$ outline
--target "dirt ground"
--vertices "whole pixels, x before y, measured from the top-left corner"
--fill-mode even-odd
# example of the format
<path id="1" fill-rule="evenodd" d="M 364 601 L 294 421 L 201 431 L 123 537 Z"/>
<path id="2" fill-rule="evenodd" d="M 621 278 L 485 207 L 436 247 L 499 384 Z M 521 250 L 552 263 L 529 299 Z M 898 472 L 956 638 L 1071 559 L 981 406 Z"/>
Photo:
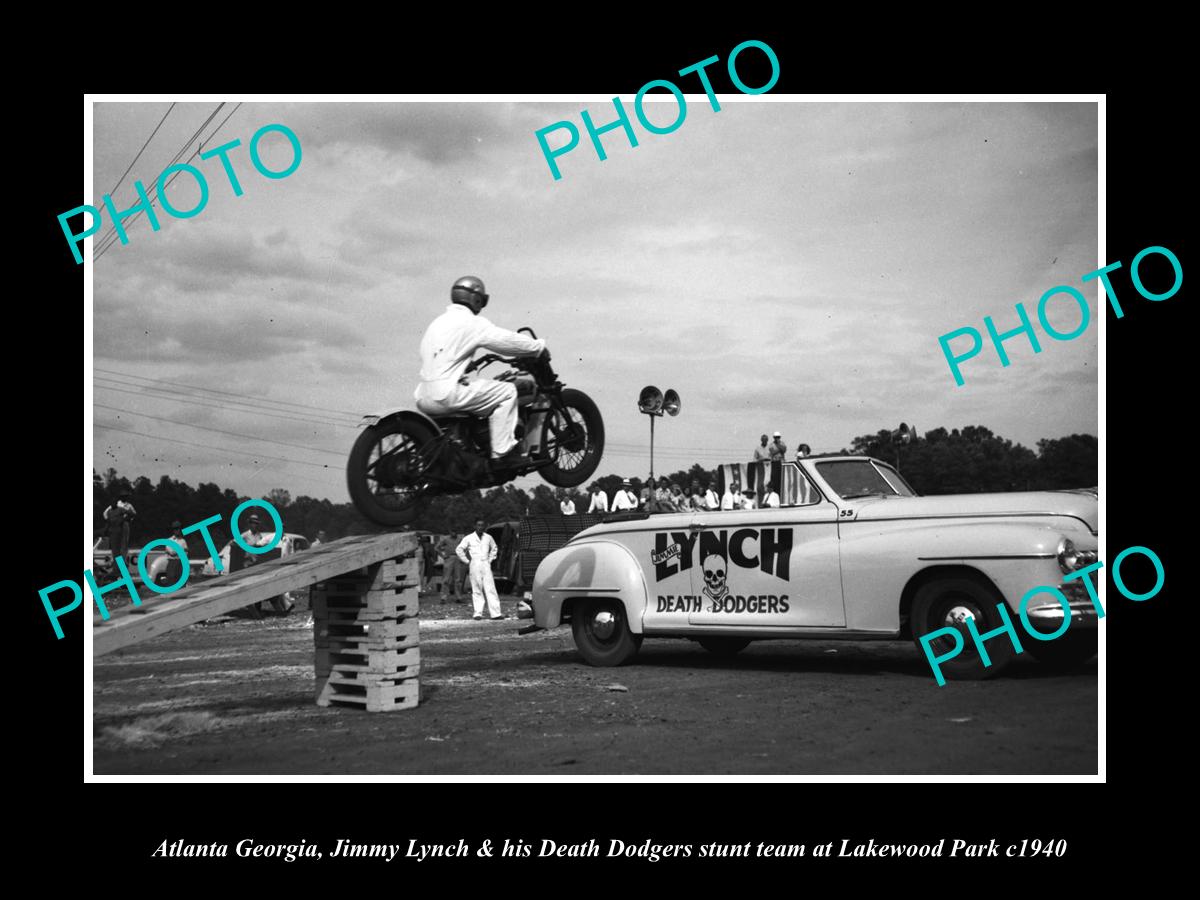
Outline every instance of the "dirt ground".
<path id="1" fill-rule="evenodd" d="M 1023 656 L 997 680 L 937 685 L 912 644 L 787 641 L 757 642 L 730 661 L 719 660 L 691 641 L 647 639 L 633 665 L 614 669 L 591 668 L 577 657 L 568 627 L 519 637 L 515 597 L 503 600 L 506 621 L 472 621 L 470 605 L 444 605 L 427 595 L 421 611 L 421 704 L 415 709 L 369 714 L 356 708 L 315 706 L 312 635 L 307 612 L 255 620 L 224 618 L 174 632 L 94 662 L 94 771 L 98 774 L 459 774 L 492 775 L 679 774 L 1094 774 L 1097 769 L 1097 662 L 1069 676 L 1048 673 Z"/>

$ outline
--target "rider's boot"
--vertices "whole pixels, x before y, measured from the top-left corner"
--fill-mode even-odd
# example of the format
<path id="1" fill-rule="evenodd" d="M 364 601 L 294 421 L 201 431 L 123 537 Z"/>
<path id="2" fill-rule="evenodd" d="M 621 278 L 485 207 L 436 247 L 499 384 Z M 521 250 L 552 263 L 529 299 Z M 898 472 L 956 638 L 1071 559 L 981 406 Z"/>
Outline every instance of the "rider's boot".
<path id="1" fill-rule="evenodd" d="M 493 471 L 501 471 L 506 470 L 520 466 L 528 462 L 528 458 L 524 452 L 522 446 L 518 443 L 506 453 L 498 457 L 495 457 L 490 460 L 490 466 Z"/>

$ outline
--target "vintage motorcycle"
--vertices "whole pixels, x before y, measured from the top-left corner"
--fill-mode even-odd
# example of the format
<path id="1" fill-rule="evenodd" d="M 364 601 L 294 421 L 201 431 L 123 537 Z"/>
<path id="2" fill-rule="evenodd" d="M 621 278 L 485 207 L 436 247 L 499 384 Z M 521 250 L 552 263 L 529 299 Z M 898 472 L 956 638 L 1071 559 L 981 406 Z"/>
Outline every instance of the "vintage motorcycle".
<path id="1" fill-rule="evenodd" d="M 351 450 L 347 468 L 349 493 L 357 509 L 372 522 L 393 527 L 409 524 L 433 496 L 501 485 L 515 478 L 535 471 L 555 487 L 576 487 L 591 477 L 599 464 L 604 446 L 604 425 L 596 404 L 582 391 L 563 387 L 545 356 L 509 359 L 490 353 L 475 360 L 467 370 L 472 373 L 496 362 L 513 366 L 496 379 L 513 382 L 518 391 L 518 423 L 516 432 L 526 459 L 499 467 L 491 460 L 488 417 L 470 414 L 428 416 L 416 410 L 393 410 L 363 418 L 365 427 Z M 521 327 L 520 331 L 536 339 L 533 329 Z"/>

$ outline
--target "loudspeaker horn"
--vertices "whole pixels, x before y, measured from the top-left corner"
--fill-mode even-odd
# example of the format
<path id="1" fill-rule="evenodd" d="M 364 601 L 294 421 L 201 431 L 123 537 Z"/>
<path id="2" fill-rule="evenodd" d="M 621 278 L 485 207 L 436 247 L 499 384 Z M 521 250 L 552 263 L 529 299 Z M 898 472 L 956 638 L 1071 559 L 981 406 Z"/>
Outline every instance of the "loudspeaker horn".
<path id="1" fill-rule="evenodd" d="M 652 385 L 648 385 L 642 389 L 639 396 L 638 405 L 639 410 L 644 413 L 657 413 L 661 410 L 663 403 L 663 394 L 658 388 Z"/>

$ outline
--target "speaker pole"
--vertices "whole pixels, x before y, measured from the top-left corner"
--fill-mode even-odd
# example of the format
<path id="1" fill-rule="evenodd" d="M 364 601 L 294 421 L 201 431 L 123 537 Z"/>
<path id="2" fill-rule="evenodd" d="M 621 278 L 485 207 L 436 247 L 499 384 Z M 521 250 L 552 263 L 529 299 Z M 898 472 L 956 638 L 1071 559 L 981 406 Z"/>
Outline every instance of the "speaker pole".
<path id="1" fill-rule="evenodd" d="M 650 478 L 653 479 L 654 475 L 654 428 L 655 416 L 650 414 Z"/>

